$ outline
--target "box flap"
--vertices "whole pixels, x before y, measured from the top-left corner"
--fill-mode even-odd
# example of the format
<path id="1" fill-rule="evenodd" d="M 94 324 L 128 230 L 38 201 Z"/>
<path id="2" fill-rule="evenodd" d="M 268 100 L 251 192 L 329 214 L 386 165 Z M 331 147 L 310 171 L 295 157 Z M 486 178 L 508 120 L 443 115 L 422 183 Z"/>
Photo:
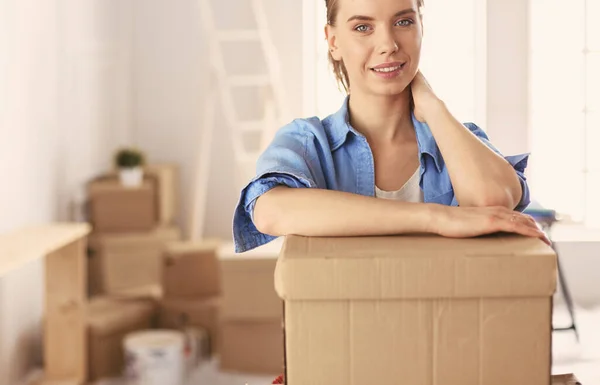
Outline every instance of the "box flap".
<path id="1" fill-rule="evenodd" d="M 408 236 L 333 238 L 315 238 L 292 236 L 286 237 L 275 272 L 275 285 L 278 295 L 285 300 L 336 299 L 391 299 L 513 297 L 551 296 L 556 288 L 556 255 L 552 249 L 537 239 L 513 235 L 502 234 L 483 237 L 464 239 L 453 239 L 430 235 Z"/>
<path id="2" fill-rule="evenodd" d="M 154 187 L 151 181 L 145 179 L 140 186 L 132 187 L 124 187 L 119 180 L 110 178 L 103 178 L 94 181 L 88 185 L 89 193 L 91 195 L 98 194 L 106 192 L 112 193 L 113 192 L 123 193 L 127 193 L 150 190 L 153 190 Z"/>
<path id="3" fill-rule="evenodd" d="M 553 375 L 552 378 L 552 385 L 581 385 L 581 384 L 577 378 L 572 374 L 564 374 L 560 375 Z"/>
<path id="4" fill-rule="evenodd" d="M 169 242 L 166 246 L 166 253 L 169 255 L 174 257 L 180 255 L 193 254 L 195 253 L 216 252 L 219 247 L 221 243 L 220 239 L 214 238 L 198 241 L 183 241 Z"/>
<path id="5" fill-rule="evenodd" d="M 163 249 L 168 244 L 181 240 L 181 230 L 175 226 L 165 226 L 163 227 L 158 227 L 151 231 L 145 232 L 111 233 L 93 233 L 88 239 L 88 244 L 90 248 L 95 249 L 121 250 L 133 247 L 137 249 L 147 248 L 153 250 L 157 248 L 157 245 L 162 245 Z"/>

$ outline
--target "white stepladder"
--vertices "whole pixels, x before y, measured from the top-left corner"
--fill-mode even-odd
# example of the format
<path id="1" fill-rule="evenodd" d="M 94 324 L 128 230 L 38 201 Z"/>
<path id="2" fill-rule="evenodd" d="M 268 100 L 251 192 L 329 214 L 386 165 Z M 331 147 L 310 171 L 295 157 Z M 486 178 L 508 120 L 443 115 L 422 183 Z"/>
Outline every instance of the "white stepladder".
<path id="1" fill-rule="evenodd" d="M 283 124 L 288 115 L 278 53 L 270 34 L 263 0 L 251 0 L 253 17 L 255 24 L 255 28 L 235 30 L 218 30 L 215 11 L 211 0 L 197 0 L 204 32 L 209 47 L 209 86 L 205 94 L 205 104 L 203 110 L 203 122 L 200 146 L 198 152 L 192 207 L 190 211 L 189 240 L 201 239 L 204 235 L 209 176 L 213 134 L 215 129 L 215 119 L 219 107 L 222 111 L 234 151 L 235 177 L 235 188 L 241 188 L 255 172 L 255 164 L 260 154 L 272 139 L 276 130 Z M 264 59 L 265 66 L 261 73 L 239 74 L 229 74 L 227 69 L 224 51 L 224 45 L 230 43 L 248 43 L 256 47 L 255 55 L 261 55 Z M 234 96 L 238 90 L 247 87 L 256 88 L 262 95 L 262 118 L 257 120 L 242 120 L 236 105 Z"/>

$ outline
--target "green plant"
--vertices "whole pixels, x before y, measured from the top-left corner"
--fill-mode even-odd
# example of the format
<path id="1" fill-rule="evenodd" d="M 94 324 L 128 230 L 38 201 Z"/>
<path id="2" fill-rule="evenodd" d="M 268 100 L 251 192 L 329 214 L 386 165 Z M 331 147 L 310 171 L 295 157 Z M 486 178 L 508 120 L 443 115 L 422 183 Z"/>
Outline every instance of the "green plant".
<path id="1" fill-rule="evenodd" d="M 133 148 L 123 148 L 118 150 L 114 158 L 115 164 L 118 168 L 129 168 L 140 167 L 145 165 L 145 158 L 144 154 L 140 150 Z"/>

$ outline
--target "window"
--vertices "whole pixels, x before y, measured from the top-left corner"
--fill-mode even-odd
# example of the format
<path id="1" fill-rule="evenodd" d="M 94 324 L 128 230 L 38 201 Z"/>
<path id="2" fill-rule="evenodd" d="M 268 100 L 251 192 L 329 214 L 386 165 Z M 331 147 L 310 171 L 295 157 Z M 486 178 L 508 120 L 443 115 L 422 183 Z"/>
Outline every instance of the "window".
<path id="1" fill-rule="evenodd" d="M 436 92 L 446 103 L 457 118 L 463 121 L 475 121 L 485 127 L 485 4 L 480 0 L 426 0 L 424 11 L 424 38 L 421 62 L 421 69 Z M 326 22 L 326 12 L 324 1 L 304 0 L 304 74 L 305 78 L 304 109 L 307 116 L 318 116 L 322 118 L 338 110 L 345 96 L 338 88 L 327 59 L 328 50 L 323 29 Z"/>
<path id="2" fill-rule="evenodd" d="M 530 185 L 541 204 L 554 209 L 592 227 L 600 227 L 600 151 L 594 147 L 600 145 L 600 26 L 597 22 L 600 16 L 600 0 L 572 0 L 565 9 L 565 2 L 558 0 L 531 0 L 530 21 L 530 87 L 531 107 L 530 114 L 532 151 Z"/>

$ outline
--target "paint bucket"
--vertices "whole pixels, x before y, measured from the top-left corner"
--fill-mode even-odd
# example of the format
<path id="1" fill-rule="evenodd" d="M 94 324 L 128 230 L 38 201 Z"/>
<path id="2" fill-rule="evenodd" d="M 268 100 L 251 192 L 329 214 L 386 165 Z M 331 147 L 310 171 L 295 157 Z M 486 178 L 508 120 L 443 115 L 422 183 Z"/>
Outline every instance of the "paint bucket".
<path id="1" fill-rule="evenodd" d="M 185 378 L 185 363 L 184 356 L 185 336 L 182 332 L 167 330 L 149 330 L 134 333 L 127 335 L 123 342 L 126 359 L 126 377 L 128 385 L 182 385 Z"/>

